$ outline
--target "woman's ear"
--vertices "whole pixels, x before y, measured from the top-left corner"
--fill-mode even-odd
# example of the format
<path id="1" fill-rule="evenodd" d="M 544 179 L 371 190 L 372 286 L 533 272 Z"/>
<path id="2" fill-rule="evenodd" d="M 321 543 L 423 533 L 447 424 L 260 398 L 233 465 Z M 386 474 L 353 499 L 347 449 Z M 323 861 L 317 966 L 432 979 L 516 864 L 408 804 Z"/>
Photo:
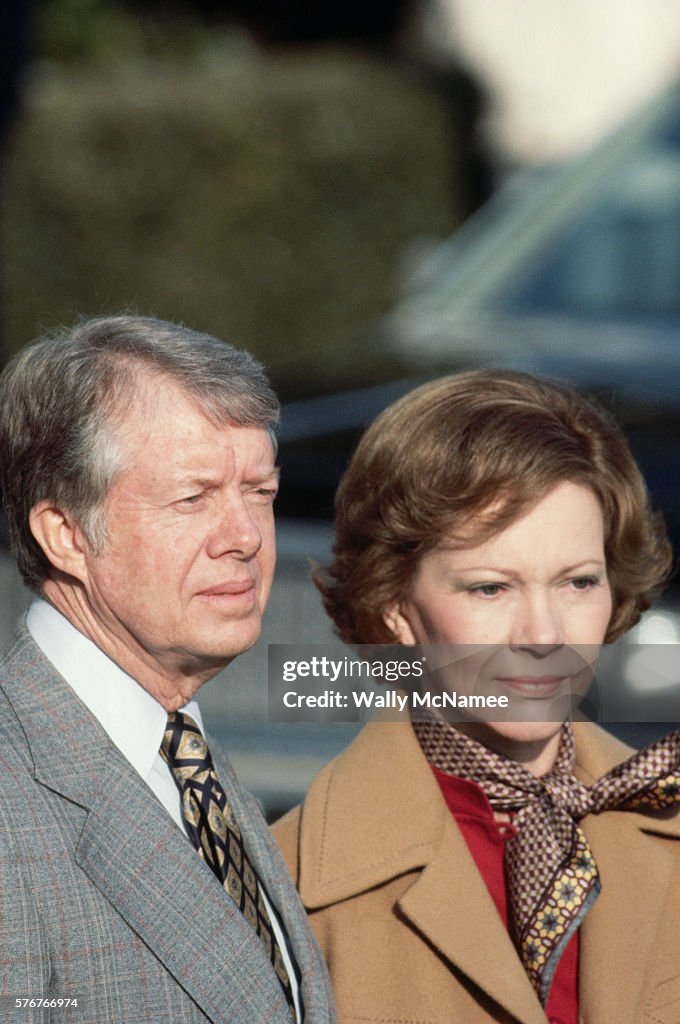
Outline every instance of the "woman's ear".
<path id="1" fill-rule="evenodd" d="M 84 535 L 74 518 L 48 501 L 42 501 L 32 508 L 29 517 L 29 524 L 33 536 L 51 565 L 61 571 L 82 581 L 87 574 L 85 553 L 86 543 Z"/>
<path id="2" fill-rule="evenodd" d="M 410 622 L 408 618 L 408 611 L 401 605 L 394 605 L 383 614 L 383 621 L 393 634 L 397 642 L 406 645 L 415 645 L 417 641 L 412 630 Z"/>

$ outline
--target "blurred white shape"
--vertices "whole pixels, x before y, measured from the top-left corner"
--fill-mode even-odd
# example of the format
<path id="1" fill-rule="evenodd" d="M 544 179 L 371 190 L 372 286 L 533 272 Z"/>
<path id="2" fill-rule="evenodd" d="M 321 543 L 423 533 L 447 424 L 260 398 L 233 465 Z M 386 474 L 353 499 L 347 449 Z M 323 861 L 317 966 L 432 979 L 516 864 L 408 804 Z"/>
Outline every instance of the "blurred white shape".
<path id="1" fill-rule="evenodd" d="M 630 692 L 639 695 L 647 695 L 680 688 L 680 616 L 672 610 L 655 610 L 645 614 L 639 624 L 631 631 L 623 647 L 626 653 L 623 669 L 623 679 Z"/>
<path id="2" fill-rule="evenodd" d="M 668 646 L 661 644 L 652 646 L 644 645 L 634 650 L 626 660 L 624 670 L 624 680 L 630 691 L 636 694 L 647 694 L 680 688 L 680 657 L 670 656 Z"/>
<path id="3" fill-rule="evenodd" d="M 430 47 L 441 54 L 454 53 L 479 75 L 491 94 L 492 106 L 488 128 L 491 144 L 510 161 L 548 162 L 563 159 L 594 143 L 676 77 L 680 63 L 680 4 L 675 0 L 570 0 L 444 0 L 431 0 Z"/>
<path id="4" fill-rule="evenodd" d="M 630 635 L 629 642 L 648 645 L 659 645 L 672 644 L 680 642 L 680 617 L 676 612 L 660 610 L 646 613 Z"/>

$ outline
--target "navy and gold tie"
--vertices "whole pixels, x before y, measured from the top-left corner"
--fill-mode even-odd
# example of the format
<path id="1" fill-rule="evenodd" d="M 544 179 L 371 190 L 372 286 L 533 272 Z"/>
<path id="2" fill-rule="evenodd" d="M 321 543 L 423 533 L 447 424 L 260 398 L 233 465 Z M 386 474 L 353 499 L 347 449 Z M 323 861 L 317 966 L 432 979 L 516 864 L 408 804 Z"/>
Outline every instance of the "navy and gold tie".
<path id="1" fill-rule="evenodd" d="M 290 1008 L 292 1019 L 296 1020 L 293 996 L 290 981 L 262 894 L 261 884 L 246 852 L 241 832 L 216 774 L 207 744 L 194 719 L 181 712 L 170 713 L 161 748 L 161 754 L 168 764 L 180 790 L 184 818 L 189 835 L 200 855 L 211 868 L 262 942 L 275 970 Z"/>

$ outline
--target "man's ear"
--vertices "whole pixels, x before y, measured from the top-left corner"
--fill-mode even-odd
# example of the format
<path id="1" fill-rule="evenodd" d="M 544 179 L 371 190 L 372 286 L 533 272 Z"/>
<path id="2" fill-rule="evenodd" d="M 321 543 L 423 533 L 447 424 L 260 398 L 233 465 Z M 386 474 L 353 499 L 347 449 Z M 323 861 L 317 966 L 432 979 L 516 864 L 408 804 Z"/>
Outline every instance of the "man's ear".
<path id="1" fill-rule="evenodd" d="M 417 643 L 411 627 L 407 614 L 402 605 L 394 605 L 383 614 L 383 621 L 394 635 L 398 643 L 406 645 L 413 645 Z"/>
<path id="2" fill-rule="evenodd" d="M 82 530 L 73 517 L 48 501 L 42 501 L 32 508 L 29 517 L 29 524 L 33 536 L 51 565 L 57 569 L 82 581 L 87 575 L 86 560 L 87 542 Z"/>

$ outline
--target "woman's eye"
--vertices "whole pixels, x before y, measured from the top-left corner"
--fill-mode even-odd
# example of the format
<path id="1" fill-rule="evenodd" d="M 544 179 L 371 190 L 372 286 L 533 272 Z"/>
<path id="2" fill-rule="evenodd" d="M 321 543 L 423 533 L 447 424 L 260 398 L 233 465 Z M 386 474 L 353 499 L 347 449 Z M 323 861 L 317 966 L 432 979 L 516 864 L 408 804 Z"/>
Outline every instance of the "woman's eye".
<path id="1" fill-rule="evenodd" d="M 570 582 L 572 587 L 577 590 L 587 590 L 597 585 L 599 582 L 598 577 L 588 576 L 573 578 Z"/>
<path id="2" fill-rule="evenodd" d="M 486 597 L 494 597 L 505 589 L 501 584 L 490 583 L 488 584 L 476 585 L 470 588 L 469 587 L 470 592 Z"/>

